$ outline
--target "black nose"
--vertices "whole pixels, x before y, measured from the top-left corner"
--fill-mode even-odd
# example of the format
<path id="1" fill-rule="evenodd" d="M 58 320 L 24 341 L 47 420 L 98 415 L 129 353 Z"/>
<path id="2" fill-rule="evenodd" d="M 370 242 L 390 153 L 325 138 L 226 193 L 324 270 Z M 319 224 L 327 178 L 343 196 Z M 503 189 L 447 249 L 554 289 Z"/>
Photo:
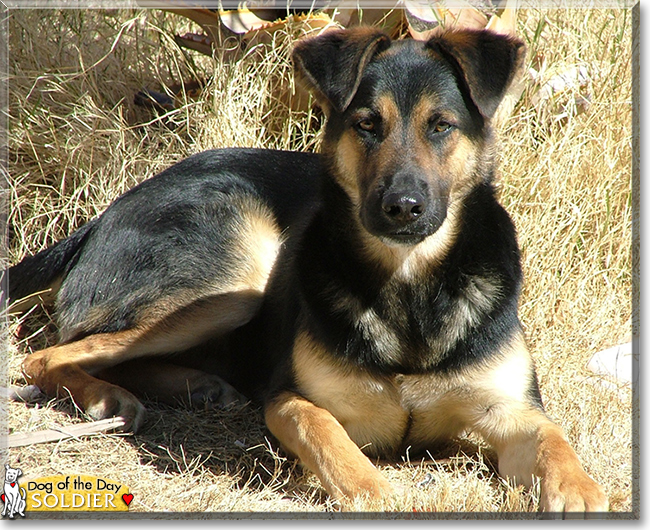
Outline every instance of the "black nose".
<path id="1" fill-rule="evenodd" d="M 414 221 L 425 212 L 426 206 L 426 201 L 424 196 L 418 192 L 411 192 L 407 194 L 393 192 L 385 195 L 382 200 L 382 208 L 384 213 L 393 223 L 406 224 Z"/>

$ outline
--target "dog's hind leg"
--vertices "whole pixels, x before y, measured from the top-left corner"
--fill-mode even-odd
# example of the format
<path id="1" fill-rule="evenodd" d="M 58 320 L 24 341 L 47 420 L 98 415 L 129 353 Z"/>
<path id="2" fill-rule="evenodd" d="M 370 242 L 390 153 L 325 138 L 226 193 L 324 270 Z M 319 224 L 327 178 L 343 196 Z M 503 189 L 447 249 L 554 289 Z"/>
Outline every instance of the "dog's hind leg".
<path id="1" fill-rule="evenodd" d="M 242 290 L 208 297 L 171 310 L 162 302 L 148 309 L 148 318 L 143 319 L 139 325 L 131 329 L 110 333 L 100 333 L 38 351 L 28 356 L 23 363 L 23 370 L 29 383 L 34 384 L 47 394 L 53 396 L 71 395 L 76 404 L 97 420 L 117 415 L 125 418 L 127 428 L 137 430 L 143 420 L 144 408 L 133 394 L 118 386 L 94 377 L 100 371 L 131 360 L 186 350 L 201 343 L 211 337 L 226 333 L 250 320 L 258 310 L 262 294 L 255 290 Z M 139 374 L 143 380 L 147 378 L 147 372 Z"/>
<path id="2" fill-rule="evenodd" d="M 161 359 L 141 359 L 131 362 L 123 363 L 115 367 L 104 370 L 98 374 L 101 379 L 118 385 L 132 392 L 137 396 L 141 396 L 171 405 L 187 404 L 197 409 L 225 408 L 246 404 L 250 400 L 221 377 L 198 369 L 185 366 Z M 146 374 L 146 378 L 142 378 L 142 374 Z"/>
<path id="3" fill-rule="evenodd" d="M 117 386 L 98 379 L 90 375 L 86 370 L 92 371 L 98 365 L 109 365 L 133 354 L 134 347 L 139 338 L 140 330 L 129 330 L 108 334 L 92 335 L 71 343 L 57 345 L 28 355 L 23 363 L 23 371 L 28 383 L 37 385 L 46 395 L 63 397 L 67 394 L 71 396 L 75 403 L 94 419 L 101 419 L 114 416 L 122 416 L 125 421 L 125 430 L 131 429 L 138 430 L 144 416 L 144 407 L 131 393 Z"/>
<path id="4" fill-rule="evenodd" d="M 29 355 L 24 363 L 24 372 L 29 381 L 51 396 L 70 394 L 76 403 L 94 418 L 124 415 L 129 426 L 136 429 L 142 421 L 143 407 L 132 393 L 98 377 L 101 371 L 137 359 L 184 352 L 213 339 L 222 337 L 249 322 L 259 312 L 268 280 L 282 245 L 282 231 L 269 207 L 254 195 L 242 194 L 236 188 L 220 190 L 218 178 L 180 202 L 175 200 L 152 211 L 149 207 L 157 194 L 138 195 L 142 190 L 130 193 L 103 214 L 64 279 L 56 301 L 62 344 Z M 220 380 L 212 379 L 212 390 L 204 385 L 199 393 L 208 398 L 230 391 Z M 149 217 L 135 219 L 133 213 L 141 209 L 148 212 Z M 149 374 L 143 372 L 138 375 L 144 382 Z M 132 241 L 131 234 L 140 234 L 140 238 Z M 168 378 L 161 380 L 163 385 L 170 383 Z M 161 189 L 169 191 L 167 182 Z"/>

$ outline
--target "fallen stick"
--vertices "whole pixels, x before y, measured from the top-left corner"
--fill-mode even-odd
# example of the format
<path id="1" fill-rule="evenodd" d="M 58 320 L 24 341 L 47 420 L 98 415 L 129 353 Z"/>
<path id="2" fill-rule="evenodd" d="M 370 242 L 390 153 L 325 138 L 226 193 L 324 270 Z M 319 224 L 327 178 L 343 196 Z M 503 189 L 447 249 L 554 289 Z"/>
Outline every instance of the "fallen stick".
<path id="1" fill-rule="evenodd" d="M 124 426 L 125 422 L 124 418 L 118 417 L 64 427 L 57 429 L 50 429 L 26 433 L 17 433 L 9 435 L 5 440 L 0 439 L 0 448 L 7 448 L 23 446 L 56 441 L 104 432 L 120 428 Z"/>

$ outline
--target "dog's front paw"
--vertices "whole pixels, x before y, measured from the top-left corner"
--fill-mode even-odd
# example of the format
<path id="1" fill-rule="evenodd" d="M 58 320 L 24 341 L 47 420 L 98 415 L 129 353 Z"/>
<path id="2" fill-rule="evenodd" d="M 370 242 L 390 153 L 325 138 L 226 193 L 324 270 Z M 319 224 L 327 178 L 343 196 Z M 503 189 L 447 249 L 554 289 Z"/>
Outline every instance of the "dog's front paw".
<path id="1" fill-rule="evenodd" d="M 344 511 L 361 511 L 378 512 L 391 511 L 395 502 L 396 491 L 389 481 L 378 472 L 376 475 L 362 478 L 343 496 L 339 496 L 338 499 Z"/>
<path id="2" fill-rule="evenodd" d="M 394 487 L 380 471 L 370 463 L 366 456 L 360 453 L 363 465 L 351 465 L 351 461 L 344 458 L 340 458 L 345 465 L 336 477 L 329 477 L 321 476 L 321 480 L 333 499 L 339 503 L 344 511 L 371 511 L 375 512 L 390 511 L 395 501 L 396 491 Z"/>
<path id="3" fill-rule="evenodd" d="M 571 513 L 568 517 L 582 517 L 585 513 L 594 512 L 607 512 L 609 508 L 609 503 L 605 490 L 585 473 L 581 471 L 555 479 L 548 477 L 543 481 L 540 500 L 540 509 L 545 512 L 553 512 L 566 514 Z"/>
<path id="4" fill-rule="evenodd" d="M 85 412 L 94 419 L 98 420 L 115 417 L 122 417 L 125 423 L 121 430 L 136 432 L 140 427 L 144 419 L 145 413 L 145 408 L 135 396 L 126 390 L 118 386 L 103 382 L 99 382 L 92 387 L 85 397 L 84 404 Z"/>

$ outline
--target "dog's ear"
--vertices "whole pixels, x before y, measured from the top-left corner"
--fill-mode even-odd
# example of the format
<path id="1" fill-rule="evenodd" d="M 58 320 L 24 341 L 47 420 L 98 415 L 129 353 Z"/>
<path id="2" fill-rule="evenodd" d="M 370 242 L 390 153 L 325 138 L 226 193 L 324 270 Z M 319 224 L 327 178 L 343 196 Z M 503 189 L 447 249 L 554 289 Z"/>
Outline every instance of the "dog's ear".
<path id="1" fill-rule="evenodd" d="M 293 60 L 297 70 L 320 103 L 342 113 L 350 104 L 359 86 L 364 69 L 374 55 L 390 46 L 390 38 L 380 30 L 370 28 L 358 27 L 345 30 L 331 30 L 316 37 L 307 38 L 297 42 L 293 51 Z"/>
<path id="2" fill-rule="evenodd" d="M 426 42 L 426 47 L 437 52 L 447 59 L 460 73 L 472 100 L 483 117 L 488 118 L 492 117 L 511 83 L 523 64 L 525 53 L 524 43 L 515 37 L 499 34 L 489 31 L 466 30 L 456 31 L 451 30 L 433 38 Z"/>

